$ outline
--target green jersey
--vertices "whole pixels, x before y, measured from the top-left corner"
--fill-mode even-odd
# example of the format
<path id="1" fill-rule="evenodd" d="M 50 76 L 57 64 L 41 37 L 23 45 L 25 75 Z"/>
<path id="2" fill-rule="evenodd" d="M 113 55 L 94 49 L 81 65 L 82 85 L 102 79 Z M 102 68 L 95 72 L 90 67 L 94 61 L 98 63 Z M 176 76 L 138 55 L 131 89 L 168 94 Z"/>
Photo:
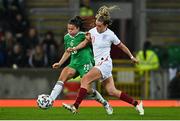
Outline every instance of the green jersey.
<path id="1" fill-rule="evenodd" d="M 92 63 L 94 62 L 93 55 L 92 51 L 89 45 L 77 51 L 72 52 L 71 55 L 70 65 L 83 65 L 91 62 Z M 78 45 L 83 41 L 84 41 L 85 37 L 85 33 L 83 32 L 78 32 L 74 37 L 69 34 L 66 34 L 64 37 L 65 49 L 70 48 L 76 47 Z"/>

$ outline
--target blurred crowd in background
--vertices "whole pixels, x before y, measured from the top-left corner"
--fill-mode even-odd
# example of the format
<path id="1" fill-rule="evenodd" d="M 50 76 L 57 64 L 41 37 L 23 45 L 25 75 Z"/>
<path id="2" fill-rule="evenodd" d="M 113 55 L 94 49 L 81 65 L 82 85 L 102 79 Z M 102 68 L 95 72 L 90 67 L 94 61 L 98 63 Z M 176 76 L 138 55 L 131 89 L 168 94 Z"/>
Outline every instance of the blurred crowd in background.
<path id="1" fill-rule="evenodd" d="M 58 61 L 61 56 L 63 46 L 62 42 L 60 45 L 58 41 L 63 38 L 57 38 L 52 30 L 50 29 L 45 32 L 40 36 L 37 26 L 32 26 L 31 22 L 28 18 L 28 14 L 25 0 L 1 0 L 0 3 L 0 67 L 39 67 L 50 67 L 53 63 Z M 168 47 L 166 51 L 162 46 L 153 45 L 149 48 L 157 54 L 158 58 L 158 62 L 161 67 L 170 68 L 168 67 L 175 68 L 179 65 L 180 56 L 173 54 L 180 51 L 179 46 Z M 127 22 L 122 20 L 121 23 L 126 22 L 120 26 L 126 26 L 127 31 L 120 33 L 125 35 L 125 37 L 121 36 L 117 31 L 116 33 L 117 27 L 120 31 L 121 28 L 116 24 L 117 20 L 114 20 L 111 27 L 116 34 L 122 38 L 123 43 L 124 41 L 131 50 L 135 50 L 130 47 L 136 45 L 133 33 L 135 32 L 135 28 L 131 24 L 134 22 L 127 20 Z M 90 0 L 81 0 L 79 5 L 80 9 L 79 14 L 81 16 L 92 16 L 96 13 L 90 6 Z M 119 59 L 123 58 L 123 53 L 119 54 L 118 55 L 115 53 L 120 51 L 113 47 L 112 52 L 112 58 Z M 121 0 L 121 2 L 127 2 L 122 0 Z M 66 31 L 64 28 L 64 32 Z M 118 56 L 121 55 L 122 57 Z M 116 1 L 118 0 L 113 0 Z"/>
<path id="2" fill-rule="evenodd" d="M 58 46 L 57 42 L 54 37 L 54 35 L 52 31 L 47 31 L 44 35 L 44 36 L 40 38 L 37 31 L 36 27 L 31 26 L 31 23 L 30 23 L 26 14 L 26 10 L 24 4 L 24 0 L 1 0 L 0 7 L 0 67 L 11 67 L 15 68 L 20 67 L 50 67 L 54 62 L 58 61 L 59 56 L 58 55 Z"/>

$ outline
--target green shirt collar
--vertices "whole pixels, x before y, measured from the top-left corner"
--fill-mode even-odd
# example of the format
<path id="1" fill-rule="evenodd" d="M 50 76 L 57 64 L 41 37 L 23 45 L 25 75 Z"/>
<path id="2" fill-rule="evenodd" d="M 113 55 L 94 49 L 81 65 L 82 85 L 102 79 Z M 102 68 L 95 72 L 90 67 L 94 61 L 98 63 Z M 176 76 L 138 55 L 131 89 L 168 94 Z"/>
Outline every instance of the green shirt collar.
<path id="1" fill-rule="evenodd" d="M 85 33 L 81 31 L 79 31 L 75 36 L 71 36 L 68 32 L 68 35 L 72 38 L 74 38 L 80 34 Z"/>

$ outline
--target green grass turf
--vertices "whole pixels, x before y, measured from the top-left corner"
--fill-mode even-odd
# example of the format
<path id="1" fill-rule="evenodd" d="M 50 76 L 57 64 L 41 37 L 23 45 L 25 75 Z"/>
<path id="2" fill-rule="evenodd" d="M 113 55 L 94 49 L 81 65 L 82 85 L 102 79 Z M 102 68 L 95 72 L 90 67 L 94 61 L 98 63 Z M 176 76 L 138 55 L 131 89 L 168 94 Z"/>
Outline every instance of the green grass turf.
<path id="1" fill-rule="evenodd" d="M 143 116 L 139 116 L 135 109 L 132 107 L 114 107 L 114 114 L 112 115 L 107 115 L 104 109 L 104 108 L 99 107 L 83 108 L 84 107 L 80 108 L 79 113 L 75 115 L 71 114 L 72 113 L 68 111 L 63 108 L 52 108 L 47 110 L 43 110 L 39 108 L 0 108 L 0 120 L 4 120 L 2 119 L 9 120 L 13 120 L 11 119 L 18 120 L 65 120 L 180 120 L 180 108 L 145 108 L 145 115 Z"/>

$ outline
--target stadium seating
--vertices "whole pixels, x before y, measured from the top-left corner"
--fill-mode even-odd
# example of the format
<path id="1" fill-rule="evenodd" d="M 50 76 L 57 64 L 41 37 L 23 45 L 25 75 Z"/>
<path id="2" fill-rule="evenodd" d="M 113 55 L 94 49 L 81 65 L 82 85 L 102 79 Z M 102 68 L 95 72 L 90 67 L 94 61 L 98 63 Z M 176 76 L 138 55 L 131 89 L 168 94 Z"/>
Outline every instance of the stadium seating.
<path id="1" fill-rule="evenodd" d="M 72 15 L 73 15 L 75 11 L 72 9 L 76 9 L 70 6 L 72 6 L 72 3 L 68 0 L 28 0 L 27 2 L 27 6 L 29 10 L 29 18 L 32 24 L 32 25 L 36 26 L 39 32 L 40 36 L 44 33 L 49 30 L 52 30 L 57 38 L 61 38 L 63 35 L 65 31 L 65 29 L 67 22 Z M 70 10 L 69 7 L 71 7 L 72 8 Z"/>
<path id="2" fill-rule="evenodd" d="M 166 44 L 171 43 L 178 43 L 180 38 L 179 34 L 180 28 L 180 22 L 179 24 L 180 19 L 179 15 L 180 1 L 178 0 L 147 0 L 147 32 L 148 38 L 152 40 L 154 44 L 155 43 L 162 44 L 165 42 Z"/>

